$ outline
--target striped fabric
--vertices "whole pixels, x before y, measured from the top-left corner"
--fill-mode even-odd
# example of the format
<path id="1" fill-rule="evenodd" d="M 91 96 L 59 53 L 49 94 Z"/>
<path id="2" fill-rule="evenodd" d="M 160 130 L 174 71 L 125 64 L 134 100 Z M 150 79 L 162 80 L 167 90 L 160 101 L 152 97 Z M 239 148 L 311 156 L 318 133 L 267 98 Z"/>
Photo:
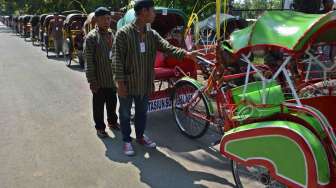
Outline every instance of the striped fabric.
<path id="1" fill-rule="evenodd" d="M 141 41 L 139 32 L 136 28 L 135 23 L 132 23 L 125 26 L 118 31 L 115 37 L 113 45 L 113 49 L 112 64 L 114 76 L 116 81 L 124 81 L 127 87 L 129 95 L 142 95 L 140 96 L 149 95 L 153 91 L 154 77 L 155 79 L 154 70 L 154 66 L 156 55 L 156 53 L 158 50 L 173 56 L 180 59 L 183 58 L 186 52 L 184 49 L 177 48 L 173 46 L 167 41 L 160 36 L 155 30 L 151 30 L 147 31 L 143 40 Z M 141 52 L 140 43 L 145 43 L 145 52 L 143 53 Z"/>
<path id="2" fill-rule="evenodd" d="M 113 73 L 111 65 L 110 53 L 112 46 L 113 35 L 111 32 L 105 33 L 98 32 L 98 29 L 93 29 L 87 36 L 84 44 L 85 70 L 87 79 L 89 83 L 94 83 L 98 84 L 102 88 L 116 88 L 116 86 L 113 77 Z"/>

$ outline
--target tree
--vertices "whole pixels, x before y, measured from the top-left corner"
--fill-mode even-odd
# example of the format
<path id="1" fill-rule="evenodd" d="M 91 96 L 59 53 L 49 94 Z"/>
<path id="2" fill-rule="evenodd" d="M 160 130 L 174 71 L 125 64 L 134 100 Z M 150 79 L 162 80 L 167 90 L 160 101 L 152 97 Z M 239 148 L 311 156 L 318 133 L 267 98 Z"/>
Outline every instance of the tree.
<path id="1" fill-rule="evenodd" d="M 294 8 L 300 11 L 308 13 L 315 13 L 319 12 L 321 5 L 321 0 L 311 0 L 309 1 L 305 0 L 307 1 L 301 0 L 295 0 L 294 3 Z"/>
<path id="2" fill-rule="evenodd" d="M 1 11 L 7 14 L 20 14 L 18 13 L 27 14 L 40 14 L 49 12 L 62 11 L 72 9 L 84 10 L 87 12 L 91 12 L 95 10 L 98 6 L 104 6 L 109 7 L 113 10 L 118 10 L 123 7 L 127 6 L 131 0 L 0 0 L 0 11 Z M 210 3 L 214 3 L 216 0 L 197 0 L 193 1 L 187 0 L 154 0 L 156 5 L 160 6 L 177 8 L 182 9 L 189 16 L 194 9 L 194 7 L 196 12 L 206 5 Z M 233 8 L 244 9 L 249 8 L 258 9 L 273 8 L 275 7 L 280 8 L 283 0 L 230 0 L 230 4 L 234 4 Z M 214 13 L 215 11 L 214 6 L 211 6 L 202 13 L 206 16 Z"/>

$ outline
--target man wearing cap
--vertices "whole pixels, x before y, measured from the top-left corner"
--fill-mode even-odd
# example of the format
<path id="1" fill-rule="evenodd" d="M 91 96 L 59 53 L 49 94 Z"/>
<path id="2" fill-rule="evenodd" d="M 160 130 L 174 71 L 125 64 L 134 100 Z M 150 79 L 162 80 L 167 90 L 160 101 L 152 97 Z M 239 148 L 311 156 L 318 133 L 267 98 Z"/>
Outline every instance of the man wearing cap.
<path id="1" fill-rule="evenodd" d="M 86 76 L 93 94 L 93 116 L 98 137 L 103 138 L 109 136 L 105 131 L 106 126 L 104 122 L 104 106 L 106 103 L 107 119 L 109 128 L 118 130 L 119 126 L 117 122 L 116 108 L 117 102 L 116 91 L 116 87 L 111 66 L 112 49 L 113 35 L 111 31 L 109 31 L 111 19 L 110 12 L 107 8 L 103 7 L 95 9 L 96 28 L 89 32 L 89 33 L 86 37 L 84 45 L 85 61 L 85 68 Z"/>
<path id="2" fill-rule="evenodd" d="M 334 2 L 334 0 L 324 0 L 322 1 L 323 7 L 323 9 L 321 13 L 327 13 L 333 10 Z"/>
<path id="3" fill-rule="evenodd" d="M 156 31 L 151 29 L 150 24 L 155 20 L 154 3 L 152 0 L 137 0 L 135 3 L 134 8 L 136 16 L 136 20 L 132 23 L 125 26 L 117 32 L 113 46 L 113 50 L 112 65 L 118 89 L 118 95 L 120 104 L 119 115 L 124 144 L 124 154 L 130 156 L 135 154 L 131 142 L 132 140 L 130 136 L 131 132 L 130 121 L 130 113 L 133 101 L 135 104 L 135 123 L 136 141 L 141 145 L 151 148 L 155 148 L 156 146 L 155 142 L 154 142 L 144 135 L 147 117 L 148 97 L 154 89 L 154 63 L 157 50 L 167 53 L 180 59 L 184 57 L 195 60 L 196 52 L 188 52 L 183 49 L 174 47 L 159 35 Z"/>

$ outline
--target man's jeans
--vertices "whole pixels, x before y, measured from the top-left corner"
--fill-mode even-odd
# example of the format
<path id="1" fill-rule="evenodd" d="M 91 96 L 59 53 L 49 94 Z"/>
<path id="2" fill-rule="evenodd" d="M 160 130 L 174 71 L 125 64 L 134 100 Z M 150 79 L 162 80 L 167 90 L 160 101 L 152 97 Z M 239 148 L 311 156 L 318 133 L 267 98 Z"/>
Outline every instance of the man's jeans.
<path id="1" fill-rule="evenodd" d="M 116 124 L 117 122 L 118 117 L 116 113 L 117 99 L 116 93 L 115 89 L 109 88 L 100 88 L 97 92 L 93 94 L 93 116 L 95 123 L 95 128 L 98 130 L 105 130 L 106 126 L 104 122 L 104 106 L 106 103 L 107 119 L 108 123 L 111 124 Z"/>
<path id="2" fill-rule="evenodd" d="M 148 96 L 133 96 L 121 97 L 119 96 L 120 107 L 119 110 L 119 116 L 121 128 L 122 133 L 124 142 L 131 142 L 131 139 L 132 140 L 130 136 L 131 132 L 130 119 L 131 121 L 131 111 L 133 100 L 135 104 L 135 124 L 136 138 L 140 139 L 141 137 L 142 139 L 146 126 L 147 115 L 148 101 Z"/>

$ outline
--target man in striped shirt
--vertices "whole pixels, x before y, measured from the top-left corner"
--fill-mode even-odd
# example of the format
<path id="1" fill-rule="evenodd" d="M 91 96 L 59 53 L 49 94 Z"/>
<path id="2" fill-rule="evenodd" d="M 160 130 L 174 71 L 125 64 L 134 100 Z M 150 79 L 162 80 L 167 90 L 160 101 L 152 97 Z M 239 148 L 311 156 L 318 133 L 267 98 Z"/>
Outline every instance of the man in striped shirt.
<path id="1" fill-rule="evenodd" d="M 115 81 L 113 79 L 113 74 L 111 66 L 111 59 L 113 35 L 109 30 L 111 19 L 110 12 L 107 8 L 101 7 L 96 9 L 95 14 L 95 18 L 97 22 L 97 27 L 91 31 L 89 33 L 86 37 L 84 45 L 85 58 L 86 64 L 85 68 L 86 74 L 87 79 L 90 85 L 90 88 L 93 94 L 93 116 L 95 123 L 95 127 L 97 131 L 97 135 L 102 138 L 109 136 L 105 131 L 106 126 L 104 122 L 104 106 L 106 102 L 106 106 L 108 125 L 110 129 L 119 129 L 119 126 L 117 122 L 116 108 L 117 102 Z"/>
<path id="2" fill-rule="evenodd" d="M 112 66 L 118 89 L 118 95 L 120 104 L 119 115 L 124 144 L 124 153 L 129 156 L 130 156 L 135 154 L 131 142 L 130 111 L 134 100 L 135 106 L 135 123 L 136 139 L 138 143 L 147 147 L 154 148 L 157 146 L 154 142 L 144 135 L 147 117 L 148 97 L 154 90 L 154 63 L 157 50 L 170 54 L 180 59 L 184 57 L 195 59 L 196 52 L 188 52 L 183 49 L 172 46 L 155 31 L 148 26 L 155 20 L 154 3 L 152 0 L 136 0 L 134 8 L 136 15 L 136 21 L 125 26 L 117 32 L 113 46 Z"/>

